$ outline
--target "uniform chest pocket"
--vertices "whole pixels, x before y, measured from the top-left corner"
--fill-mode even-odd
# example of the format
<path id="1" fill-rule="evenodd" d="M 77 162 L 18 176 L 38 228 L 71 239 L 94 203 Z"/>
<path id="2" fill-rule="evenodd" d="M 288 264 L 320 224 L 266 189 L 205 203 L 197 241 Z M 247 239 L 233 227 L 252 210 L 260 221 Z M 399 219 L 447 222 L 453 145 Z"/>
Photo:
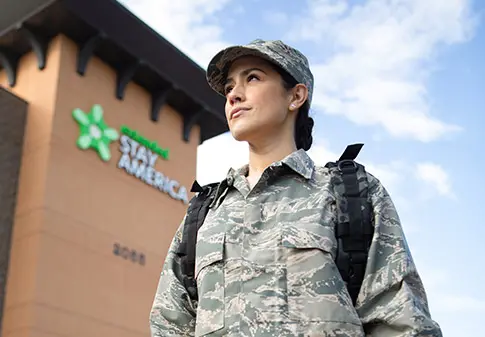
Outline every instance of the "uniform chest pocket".
<path id="1" fill-rule="evenodd" d="M 195 336 L 203 336 L 224 328 L 224 313 L 225 309 L 224 304 L 225 289 L 224 270 L 223 266 L 224 262 L 224 241 L 225 235 L 224 231 L 218 232 L 203 226 L 198 235 L 195 266 L 195 274 L 199 299 L 197 310 L 197 321 L 195 331 Z"/>
<path id="2" fill-rule="evenodd" d="M 294 225 L 286 225 L 283 231 L 282 244 L 287 250 L 287 263 L 288 312 L 290 321 L 309 322 L 337 322 L 355 324 L 360 324 L 359 318 L 353 306 L 345 285 L 334 262 L 335 240 L 333 229 L 316 222 L 301 222 Z"/>

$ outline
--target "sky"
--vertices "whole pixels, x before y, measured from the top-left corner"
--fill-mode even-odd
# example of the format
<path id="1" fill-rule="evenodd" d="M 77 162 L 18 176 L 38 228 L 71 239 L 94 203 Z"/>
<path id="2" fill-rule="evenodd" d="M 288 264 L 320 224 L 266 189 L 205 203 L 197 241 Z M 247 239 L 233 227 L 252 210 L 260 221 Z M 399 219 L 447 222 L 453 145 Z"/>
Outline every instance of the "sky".
<path id="1" fill-rule="evenodd" d="M 485 29 L 484 20 L 485 2 L 477 0 L 302 0 L 298 1 L 280 0 L 120 0 L 127 8 L 205 69 L 211 57 L 222 48 L 235 44 L 245 44 L 256 38 L 280 39 L 302 51 L 309 59 L 315 78 L 315 90 L 311 114 L 315 121 L 313 134 L 314 142 L 309 154 L 317 164 L 322 165 L 329 161 L 336 160 L 347 144 L 358 142 L 366 143 L 358 160 L 385 185 L 396 204 L 413 257 L 426 288 L 432 316 L 441 326 L 445 336 L 477 336 L 482 329 L 481 321 L 485 316 L 485 294 L 480 288 L 485 281 L 481 244 L 485 236 L 482 189 L 485 185 L 485 161 L 481 155 L 485 139 L 485 113 Z M 230 167 L 239 167 L 248 161 L 247 144 L 236 142 L 228 133 L 204 142 L 198 149 L 197 179 L 203 184 L 223 179 Z"/>

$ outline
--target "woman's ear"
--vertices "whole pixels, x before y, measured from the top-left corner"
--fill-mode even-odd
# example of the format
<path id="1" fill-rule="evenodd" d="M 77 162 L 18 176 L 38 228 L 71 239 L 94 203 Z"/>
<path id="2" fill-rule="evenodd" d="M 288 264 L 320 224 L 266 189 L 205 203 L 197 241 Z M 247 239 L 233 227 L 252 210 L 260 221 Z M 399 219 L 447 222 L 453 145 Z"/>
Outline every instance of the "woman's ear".
<path id="1" fill-rule="evenodd" d="M 292 97 L 291 95 L 289 110 L 293 111 L 294 110 L 299 109 L 304 104 L 308 97 L 308 91 L 307 87 L 303 84 L 300 83 L 295 86 L 291 91 Z"/>

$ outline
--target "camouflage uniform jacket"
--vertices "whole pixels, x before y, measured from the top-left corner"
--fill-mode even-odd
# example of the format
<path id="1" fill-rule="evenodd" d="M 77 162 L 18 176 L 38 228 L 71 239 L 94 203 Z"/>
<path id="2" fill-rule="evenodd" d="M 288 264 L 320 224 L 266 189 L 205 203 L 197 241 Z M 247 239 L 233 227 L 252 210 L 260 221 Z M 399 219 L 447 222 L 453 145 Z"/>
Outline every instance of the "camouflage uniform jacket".
<path id="1" fill-rule="evenodd" d="M 413 261 L 391 198 L 378 180 L 368 173 L 369 193 L 374 212 L 375 234 L 371 248 L 364 282 L 355 309 L 334 262 L 336 247 L 334 228 L 336 220 L 335 192 L 330 181 L 333 169 L 317 167 L 302 149 L 268 167 L 252 191 L 243 175 L 247 168 L 229 171 L 227 179 L 231 186 L 222 202 L 209 211 L 205 222 L 198 232 L 195 272 L 199 297 L 198 303 L 190 300 L 182 283 L 179 260 L 175 253 L 182 237 L 182 226 L 177 232 L 169 250 L 161 275 L 150 316 L 151 336 L 276 336 L 381 337 L 442 336 L 440 328 L 430 317 L 425 291 Z"/>

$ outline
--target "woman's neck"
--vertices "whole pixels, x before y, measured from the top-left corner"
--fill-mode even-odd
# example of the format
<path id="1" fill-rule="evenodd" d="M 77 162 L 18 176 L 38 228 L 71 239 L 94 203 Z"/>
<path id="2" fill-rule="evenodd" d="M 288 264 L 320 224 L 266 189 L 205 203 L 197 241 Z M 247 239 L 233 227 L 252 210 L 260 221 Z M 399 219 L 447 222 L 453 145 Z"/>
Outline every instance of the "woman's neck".
<path id="1" fill-rule="evenodd" d="M 295 151 L 296 151 L 296 147 L 294 141 L 277 140 L 263 144 L 257 146 L 250 144 L 249 149 L 249 167 L 248 178 L 251 179 L 251 177 L 260 177 L 266 168 L 275 162 L 283 159 Z"/>

